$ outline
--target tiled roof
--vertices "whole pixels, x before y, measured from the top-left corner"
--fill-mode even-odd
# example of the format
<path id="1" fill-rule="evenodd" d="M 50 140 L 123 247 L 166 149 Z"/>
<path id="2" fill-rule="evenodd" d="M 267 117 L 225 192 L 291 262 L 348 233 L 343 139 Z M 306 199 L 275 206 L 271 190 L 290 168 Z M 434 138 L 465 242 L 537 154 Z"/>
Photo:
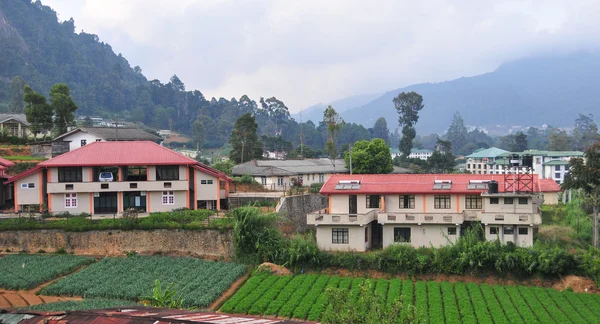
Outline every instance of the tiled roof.
<path id="1" fill-rule="evenodd" d="M 493 158 L 509 152 L 495 147 L 491 147 L 491 148 L 480 150 L 466 156 L 466 158 Z"/>
<path id="2" fill-rule="evenodd" d="M 559 185 L 552 179 L 540 179 L 539 181 L 540 187 L 540 191 L 543 192 L 560 192 L 561 190 Z"/>
<path id="3" fill-rule="evenodd" d="M 498 182 L 499 192 L 504 192 L 504 175 L 485 175 L 463 174 L 396 174 L 374 175 L 353 175 L 341 174 L 339 175 L 332 175 L 325 183 L 320 192 L 323 194 L 390 194 L 401 193 L 424 194 L 442 194 L 446 193 L 459 194 L 475 194 L 487 191 L 488 190 L 476 190 L 467 188 L 470 180 L 494 180 Z M 340 180 L 359 180 L 360 184 L 359 189 L 349 190 L 343 190 L 335 189 Z M 450 189 L 433 189 L 435 180 L 448 180 L 452 181 Z M 538 175 L 533 175 L 533 192 L 540 192 Z M 521 187 L 522 191 L 526 191 L 525 187 Z"/>
<path id="4" fill-rule="evenodd" d="M 198 162 L 181 154 L 150 141 L 129 141 L 115 142 L 94 142 L 46 161 L 40 163 L 39 165 L 43 167 L 76 166 L 124 166 L 147 165 L 192 165 Z"/>
<path id="5" fill-rule="evenodd" d="M 233 180 L 230 178 L 224 173 L 201 163 L 197 163 L 197 164 L 193 166 L 193 168 L 200 171 L 228 181 L 229 183 Z"/>
<path id="6" fill-rule="evenodd" d="M 118 127 L 120 128 L 110 127 L 81 127 L 61 135 L 54 139 L 56 140 L 60 140 L 72 134 L 79 132 L 83 132 L 90 133 L 94 134 L 103 139 L 107 141 L 134 141 L 139 140 L 157 141 L 161 140 L 161 137 L 157 136 L 138 128 L 126 128 Z"/>

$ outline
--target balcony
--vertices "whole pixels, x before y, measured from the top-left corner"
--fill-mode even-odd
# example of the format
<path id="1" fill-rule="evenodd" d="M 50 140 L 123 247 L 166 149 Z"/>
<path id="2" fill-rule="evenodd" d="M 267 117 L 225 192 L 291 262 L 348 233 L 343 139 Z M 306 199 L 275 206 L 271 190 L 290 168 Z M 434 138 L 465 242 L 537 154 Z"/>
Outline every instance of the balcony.
<path id="1" fill-rule="evenodd" d="M 48 183 L 47 188 L 48 193 L 53 194 L 57 193 L 86 192 L 100 192 L 104 191 L 109 192 L 148 191 L 177 191 L 188 190 L 188 182 L 184 180 L 179 180 L 177 181 L 145 181 L 105 182 L 84 182 L 62 183 Z"/>
<path id="2" fill-rule="evenodd" d="M 436 214 L 430 213 L 426 214 L 420 213 L 379 213 L 378 216 L 378 222 L 382 224 L 462 224 L 464 219 L 462 214 Z"/>
<path id="3" fill-rule="evenodd" d="M 541 224 L 541 218 L 540 214 L 524 213 L 515 214 L 501 213 L 488 213 L 482 213 L 481 218 L 481 222 L 484 224 L 514 224 L 533 225 L 537 225 Z"/>
<path id="4" fill-rule="evenodd" d="M 361 214 L 354 214 L 330 213 L 326 213 L 325 209 L 316 212 L 307 214 L 307 224 L 312 225 L 348 225 L 365 225 L 376 219 L 377 219 L 377 211 L 374 210 L 367 213 Z"/>

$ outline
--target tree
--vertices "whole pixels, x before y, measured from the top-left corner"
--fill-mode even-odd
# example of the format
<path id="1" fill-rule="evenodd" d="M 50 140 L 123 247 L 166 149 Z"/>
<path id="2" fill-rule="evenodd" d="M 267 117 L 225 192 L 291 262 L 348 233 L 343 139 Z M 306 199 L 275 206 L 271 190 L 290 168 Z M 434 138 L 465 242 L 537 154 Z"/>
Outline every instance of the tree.
<path id="1" fill-rule="evenodd" d="M 297 147 L 291 151 L 289 157 L 293 159 L 294 158 L 312 158 L 316 157 L 316 153 L 313 148 L 307 145 L 302 144 Z"/>
<path id="2" fill-rule="evenodd" d="M 23 113 L 25 109 L 24 94 L 25 96 L 24 89 L 26 87 L 26 83 L 24 79 L 20 76 L 15 76 L 10 83 L 10 89 L 11 95 L 10 99 L 9 106 L 10 111 L 16 113 Z"/>
<path id="3" fill-rule="evenodd" d="M 393 163 L 390 152 L 390 149 L 384 141 L 378 137 L 374 139 L 370 141 L 361 140 L 355 143 L 354 144 L 350 151 L 346 151 L 344 158 L 346 164 L 346 168 L 352 167 L 353 173 L 362 174 L 385 174 L 393 172 Z"/>
<path id="4" fill-rule="evenodd" d="M 25 109 L 26 120 L 31 124 L 31 131 L 37 139 L 37 134 L 46 133 L 53 125 L 53 110 L 51 106 L 47 104 L 46 98 L 39 93 L 35 92 L 28 85 L 24 89 L 24 98 L 21 100 L 28 104 Z"/>
<path id="5" fill-rule="evenodd" d="M 383 139 L 385 143 L 389 145 L 389 130 L 387 126 L 387 122 L 385 118 L 381 117 L 376 120 L 373 130 L 372 137 L 375 138 L 379 138 Z"/>
<path id="6" fill-rule="evenodd" d="M 196 145 L 196 149 L 197 153 L 199 151 L 204 139 L 204 127 L 205 127 L 203 123 L 200 119 L 197 119 L 192 125 L 192 132 L 193 140 Z"/>
<path id="7" fill-rule="evenodd" d="M 452 122 L 448 128 L 446 138 L 451 142 L 453 149 L 453 153 L 458 153 L 465 154 L 469 152 L 462 151 L 462 149 L 467 143 L 467 139 L 468 131 L 461 116 L 459 112 L 455 112 Z"/>
<path id="8" fill-rule="evenodd" d="M 556 128 L 552 128 L 549 132 L 548 143 L 547 149 L 553 151 L 569 151 L 572 147 L 571 142 L 571 138 L 566 131 Z"/>
<path id="9" fill-rule="evenodd" d="M 93 125 L 93 123 L 92 119 L 88 116 L 86 116 L 83 122 L 83 126 L 88 127 L 92 127 Z"/>
<path id="10" fill-rule="evenodd" d="M 600 136 L 598 133 L 598 125 L 594 122 L 592 113 L 587 116 L 580 114 L 579 113 L 579 117 L 575 121 L 573 136 L 574 148 L 578 150 L 584 150 L 591 146 L 600 140 Z"/>
<path id="11" fill-rule="evenodd" d="M 445 141 L 438 138 L 436 149 L 432 154 L 427 160 L 429 168 L 432 173 L 450 173 L 454 172 L 455 158 L 452 153 L 452 143 L 449 141 Z"/>
<path id="12" fill-rule="evenodd" d="M 404 158 L 407 158 L 410 154 L 412 147 L 412 142 L 416 135 L 414 127 L 417 122 L 419 117 L 418 114 L 420 110 L 424 108 L 422 96 L 415 92 L 411 92 L 407 93 L 403 92 L 392 100 L 399 115 L 398 121 L 400 126 L 402 126 L 402 137 L 400 141 L 399 148 Z"/>
<path id="13" fill-rule="evenodd" d="M 511 151 L 516 152 L 521 152 L 527 150 L 528 146 L 527 135 L 526 135 L 522 132 L 519 131 L 514 137 L 514 145 L 511 149 Z"/>
<path id="14" fill-rule="evenodd" d="M 569 171 L 562 186 L 563 189 L 582 189 L 588 196 L 593 208 L 593 222 L 594 226 L 593 239 L 593 245 L 598 247 L 598 212 L 600 205 L 600 142 L 598 142 L 585 151 L 585 160 L 581 158 L 572 158 L 569 162 Z"/>
<path id="15" fill-rule="evenodd" d="M 78 108 L 71 96 L 70 91 L 67 85 L 62 83 L 53 85 L 50 91 L 51 105 L 54 112 L 54 120 L 55 132 L 58 134 L 62 134 L 66 132 L 68 127 L 74 124 L 75 112 Z"/>
<path id="16" fill-rule="evenodd" d="M 328 134 L 329 135 L 326 143 L 325 147 L 333 166 L 335 172 L 335 160 L 337 157 L 337 153 L 336 136 L 339 132 L 340 126 L 344 124 L 344 122 L 337 112 L 333 107 L 329 105 L 325 110 L 324 113 L 323 123 L 326 125 Z"/>
<path id="17" fill-rule="evenodd" d="M 236 120 L 233 131 L 232 131 L 229 142 L 232 146 L 232 150 L 230 153 L 230 159 L 237 164 L 254 159 L 262 157 L 262 147 L 257 135 L 258 124 L 257 124 L 255 119 L 250 113 L 246 113 Z"/>
<path id="18" fill-rule="evenodd" d="M 221 159 L 220 161 L 214 162 L 212 165 L 213 168 L 220 171 L 225 173 L 229 176 L 232 176 L 232 170 L 234 166 L 233 162 L 230 160 L 222 161 Z"/>

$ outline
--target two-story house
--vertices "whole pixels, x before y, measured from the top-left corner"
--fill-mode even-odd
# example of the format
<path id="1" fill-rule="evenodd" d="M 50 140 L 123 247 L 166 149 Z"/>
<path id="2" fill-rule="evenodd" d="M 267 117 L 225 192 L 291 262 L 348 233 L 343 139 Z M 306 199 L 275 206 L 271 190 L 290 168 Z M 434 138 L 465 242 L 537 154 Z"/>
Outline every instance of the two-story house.
<path id="1" fill-rule="evenodd" d="M 73 213 L 106 214 L 117 214 L 131 208 L 144 212 L 169 211 L 178 208 L 203 209 L 212 209 L 219 210 L 226 206 L 230 179 L 223 173 L 150 141 L 129 141 L 125 142 L 94 142 L 46 161 L 40 163 L 34 168 L 10 178 L 5 184 L 14 183 L 14 201 L 15 211 L 37 211 L 45 208 L 52 213 L 68 212 Z"/>
<path id="2" fill-rule="evenodd" d="M 506 152 L 500 156 L 506 159 L 497 161 L 505 165 L 509 163 L 510 156 L 517 156 L 521 158 L 525 155 L 531 155 L 533 162 L 533 172 L 544 179 L 551 179 L 560 184 L 564 182 L 565 177 L 569 171 L 569 161 L 573 158 L 583 158 L 584 153 L 579 151 L 555 151 L 533 150 L 527 150 L 523 152 Z"/>
<path id="3" fill-rule="evenodd" d="M 456 241 L 464 230 L 477 222 L 484 226 L 486 238 L 490 240 L 498 239 L 502 242 L 512 242 L 519 246 L 531 246 L 533 242 L 533 232 L 541 222 L 539 207 L 543 200 L 538 177 L 534 175 L 514 177 L 520 181 L 506 183 L 505 175 L 437 174 L 410 175 L 404 174 L 388 174 L 384 175 L 332 175 L 321 189 L 321 193 L 328 196 L 329 208 L 307 215 L 307 224 L 316 226 L 317 243 L 321 249 L 339 251 L 364 251 L 372 247 L 385 247 L 395 243 L 410 244 L 415 247 L 430 246 L 438 247 Z"/>

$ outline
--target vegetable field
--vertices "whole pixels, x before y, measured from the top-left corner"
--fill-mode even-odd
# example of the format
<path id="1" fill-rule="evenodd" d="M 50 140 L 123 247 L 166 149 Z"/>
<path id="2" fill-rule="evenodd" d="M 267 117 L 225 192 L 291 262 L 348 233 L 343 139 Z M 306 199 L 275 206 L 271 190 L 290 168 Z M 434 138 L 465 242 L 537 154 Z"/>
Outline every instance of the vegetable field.
<path id="1" fill-rule="evenodd" d="M 41 284 L 73 271 L 81 266 L 95 262 L 95 258 L 81 256 L 67 255 L 10 255 L 0 258 L 0 288 L 15 290 L 22 289 L 31 289 Z"/>
<path id="2" fill-rule="evenodd" d="M 118 299 L 136 301 L 151 295 L 155 280 L 160 280 L 163 289 L 173 282 L 172 289 L 184 298 L 184 306 L 206 307 L 231 286 L 232 283 L 247 271 L 247 266 L 233 263 L 206 261 L 198 259 L 181 257 L 135 256 L 126 258 L 106 258 L 72 275 L 66 277 L 42 289 L 41 293 L 47 295 L 70 296 L 81 296 L 85 298 L 97 298 Z"/>
<path id="3" fill-rule="evenodd" d="M 490 285 L 486 284 L 412 281 L 396 279 L 371 279 L 331 276 L 314 274 L 282 277 L 266 274 L 258 274 L 252 276 L 221 308 L 221 312 L 258 315 L 267 315 L 313 321 L 327 320 L 322 317 L 330 305 L 325 291 L 327 287 L 339 288 L 346 291 L 348 300 L 352 304 L 362 296 L 360 286 L 364 281 L 370 289 L 362 290 L 362 294 L 374 294 L 383 308 L 392 306 L 396 300 L 403 298 L 405 311 L 398 314 L 400 322 L 410 316 L 432 323 L 598 323 L 600 316 L 600 295 L 580 294 L 536 287 Z M 368 310 L 357 306 L 354 312 L 367 312 Z M 406 312 L 414 313 L 408 316 Z"/>

